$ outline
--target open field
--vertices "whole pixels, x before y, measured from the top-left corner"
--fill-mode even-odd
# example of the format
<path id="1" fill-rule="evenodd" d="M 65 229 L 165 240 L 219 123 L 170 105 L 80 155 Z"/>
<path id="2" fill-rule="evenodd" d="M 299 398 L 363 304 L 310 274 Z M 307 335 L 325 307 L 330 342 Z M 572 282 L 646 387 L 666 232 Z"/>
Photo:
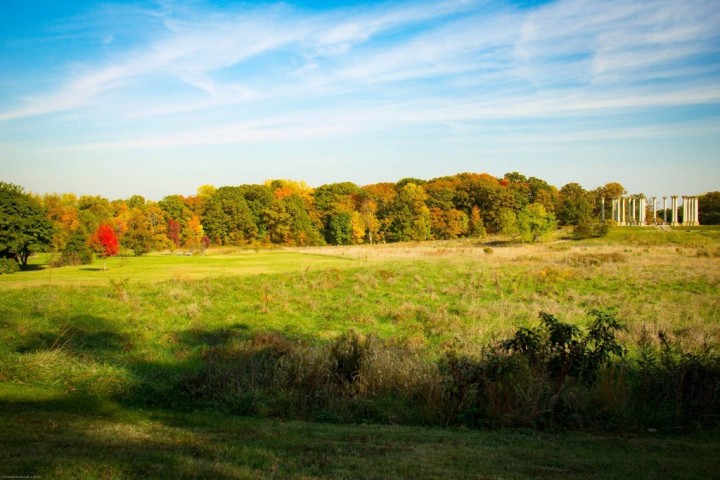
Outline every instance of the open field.
<path id="1" fill-rule="evenodd" d="M 340 267 L 348 263 L 346 260 L 320 254 L 271 251 L 262 251 L 245 250 L 231 254 L 220 252 L 202 256 L 188 256 L 172 254 L 153 254 L 141 257 L 112 257 L 107 260 L 107 271 L 103 271 L 103 261 L 98 259 L 94 264 L 56 268 L 46 268 L 47 254 L 36 255 L 29 263 L 31 269 L 21 275 L 7 276 L 0 276 L 0 288 L 47 286 L 77 286 L 106 285 L 111 281 L 130 279 L 134 282 L 149 283 L 170 280 L 186 280 L 222 277 L 255 275 L 263 273 L 284 273 L 319 267 Z"/>
<path id="2" fill-rule="evenodd" d="M 110 259 L 105 273 L 100 261 L 88 267 L 42 268 L 0 277 L 0 406 L 4 433 L 0 474 L 38 474 L 44 477 L 109 478 L 179 477 L 266 478 L 475 478 L 479 475 L 507 478 L 554 476 L 603 478 L 636 477 L 706 478 L 718 470 L 719 449 L 715 430 L 693 437 L 665 437 L 674 430 L 672 420 L 648 420 L 623 435 L 573 433 L 544 435 L 531 430 L 491 432 L 384 426 L 347 426 L 242 418 L 234 414 L 305 420 L 457 425 L 464 421 L 439 415 L 446 399 L 423 385 L 442 385 L 434 365 L 449 353 L 477 358 L 493 339 L 509 337 L 518 327 L 536 325 L 538 312 L 545 311 L 576 325 L 587 326 L 592 308 L 612 309 L 627 328 L 618 338 L 632 349 L 644 335 L 655 339 L 661 331 L 693 352 L 720 343 L 720 230 L 711 228 L 670 231 L 617 228 L 606 239 L 521 246 L 494 239 L 467 241 L 229 253 L 196 257 L 162 255 Z M 294 368 L 316 369 L 331 350 L 330 345 L 349 331 L 382 343 L 363 346 L 387 365 L 408 370 L 393 380 L 401 383 L 414 375 L 415 388 L 428 390 L 420 411 L 386 399 L 366 400 L 358 389 L 349 408 L 320 397 L 300 408 L 282 391 L 268 391 L 265 369 L 284 376 Z M 625 416 L 619 425 L 634 425 Z M 646 434 L 648 425 L 661 433 Z"/>

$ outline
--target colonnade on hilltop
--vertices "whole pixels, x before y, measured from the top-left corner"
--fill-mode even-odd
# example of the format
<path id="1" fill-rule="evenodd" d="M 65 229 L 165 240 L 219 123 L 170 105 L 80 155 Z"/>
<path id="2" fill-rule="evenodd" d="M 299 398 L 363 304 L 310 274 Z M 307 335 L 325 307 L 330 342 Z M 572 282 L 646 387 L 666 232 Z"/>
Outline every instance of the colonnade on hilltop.
<path id="1" fill-rule="evenodd" d="M 621 196 L 611 199 L 611 217 L 618 226 L 641 226 L 658 224 L 657 209 L 657 197 L 652 197 L 652 219 L 648 223 L 647 216 L 648 210 L 646 197 L 639 195 Z M 700 225 L 699 219 L 698 196 L 680 196 L 662 196 L 662 209 L 663 215 L 662 224 L 690 226 Z M 678 198 L 682 198 L 682 223 L 678 218 Z M 670 219 L 667 218 L 668 204 L 668 197 L 670 201 Z M 604 198 L 603 200 L 603 221 L 604 219 Z"/>

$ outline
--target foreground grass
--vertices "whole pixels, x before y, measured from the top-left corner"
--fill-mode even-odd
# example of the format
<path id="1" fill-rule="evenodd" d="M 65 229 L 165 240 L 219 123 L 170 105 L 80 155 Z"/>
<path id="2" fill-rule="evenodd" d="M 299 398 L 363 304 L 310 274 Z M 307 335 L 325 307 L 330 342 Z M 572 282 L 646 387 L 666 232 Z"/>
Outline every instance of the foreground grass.
<path id="1" fill-rule="evenodd" d="M 93 411 L 92 403 L 83 405 L 84 413 L 67 409 L 67 403 L 48 402 L 1 402 L 0 435 L 0 476 L 38 476 L 42 478 L 81 478 L 86 479 L 139 478 L 232 478 L 343 479 L 347 478 L 420 479 L 453 478 L 582 478 L 603 479 L 626 478 L 713 478 L 720 469 L 720 439 L 716 433 L 669 438 L 653 433 L 626 435 L 579 433 L 545 433 L 533 431 L 476 431 L 364 425 L 337 425 L 252 419 L 197 413 L 191 414 L 145 411 L 127 411 L 108 404 Z"/>
<path id="2" fill-rule="evenodd" d="M 110 259 L 108 272 L 97 271 L 102 266 L 36 269 L 0 278 L 0 475 L 39 475 L 45 478 L 473 478 L 569 477 L 574 478 L 709 478 L 718 471 L 718 436 L 711 432 L 699 437 L 663 437 L 664 433 L 620 436 L 581 433 L 553 434 L 511 431 L 477 432 L 374 426 L 346 426 L 250 419 L 219 414 L 225 410 L 191 400 L 179 386 L 202 370 L 206 353 L 239 347 L 263 334 L 297 344 L 324 343 L 352 329 L 429 358 L 440 358 L 446 351 L 474 354 L 491 339 L 505 337 L 521 325 L 533 325 L 540 310 L 551 312 L 564 321 L 584 325 L 592 308 L 612 308 L 629 328 L 620 339 L 630 344 L 644 332 L 655 338 L 663 331 L 692 349 L 720 342 L 720 275 L 719 240 L 714 229 L 662 232 L 645 229 L 614 229 L 608 239 L 518 246 L 495 240 L 258 252 L 200 257 L 156 256 Z"/>

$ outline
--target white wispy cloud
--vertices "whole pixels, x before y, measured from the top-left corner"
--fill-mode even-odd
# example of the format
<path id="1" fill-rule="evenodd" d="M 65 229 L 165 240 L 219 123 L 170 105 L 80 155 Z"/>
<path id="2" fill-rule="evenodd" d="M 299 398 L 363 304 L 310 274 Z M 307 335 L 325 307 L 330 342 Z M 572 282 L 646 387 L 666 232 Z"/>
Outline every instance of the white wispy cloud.
<path id="1" fill-rule="evenodd" d="M 495 2 L 452 1 L 392 3 L 312 13 L 283 4 L 215 10 L 208 6 L 167 4 L 158 10 L 117 9 L 125 21 L 152 16 L 155 30 L 142 32 L 141 42 L 126 48 L 112 33 L 98 37 L 108 50 L 105 56 L 66 66 L 53 91 L 38 90 L 30 97 L 0 103 L 0 121 L 4 122 L 71 111 L 80 116 L 147 120 L 162 119 L 168 128 L 145 134 L 116 132 L 111 140 L 77 142 L 78 148 L 142 148 L 175 144 L 196 145 L 273 141 L 284 138 L 320 137 L 376 129 L 430 123 L 470 122 L 497 119 L 522 119 L 566 115 L 604 115 L 619 109 L 662 108 L 720 103 L 718 55 L 720 51 L 720 14 L 714 1 L 692 0 L 687 2 L 630 0 L 598 3 L 576 0 L 560 1 L 527 10 Z M 149 94 L 158 79 L 171 79 L 185 88 Z M 204 123 L 194 128 L 178 127 L 176 117 L 183 114 L 195 116 Z M 103 14 L 112 16 L 112 6 Z"/>

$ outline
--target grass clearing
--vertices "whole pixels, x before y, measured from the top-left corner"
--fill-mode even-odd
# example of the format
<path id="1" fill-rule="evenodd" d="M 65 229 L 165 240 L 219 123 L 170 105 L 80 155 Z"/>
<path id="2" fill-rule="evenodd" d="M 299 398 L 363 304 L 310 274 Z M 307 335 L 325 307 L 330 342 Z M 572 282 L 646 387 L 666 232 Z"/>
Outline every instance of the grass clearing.
<path id="1" fill-rule="evenodd" d="M 98 260 L 94 264 L 53 268 L 47 266 L 48 254 L 39 254 L 30 259 L 28 271 L 22 272 L 22 275 L 0 275 L 0 288 L 16 288 L 42 286 L 86 286 L 107 284 L 109 280 L 116 281 L 123 281 L 127 279 L 134 282 L 148 283 L 170 280 L 187 280 L 250 275 L 293 272 L 306 270 L 312 268 L 341 268 L 350 263 L 348 259 L 319 254 L 315 252 L 289 251 L 257 251 L 247 250 L 240 253 L 229 254 L 223 253 L 200 256 L 189 256 L 166 254 L 152 254 L 140 257 L 112 257 L 107 260 L 107 271 L 103 271 L 103 263 Z"/>
<path id="2" fill-rule="evenodd" d="M 315 344 L 328 344 L 349 331 L 380 338 L 389 349 L 377 351 L 376 365 L 401 365 L 401 358 L 439 359 L 448 351 L 476 356 L 491 339 L 505 338 L 521 326 L 534 325 L 541 309 L 573 324 L 586 325 L 592 308 L 613 308 L 629 329 L 619 338 L 632 344 L 645 333 L 655 338 L 662 330 L 692 350 L 720 342 L 720 258 L 697 253 L 719 248 L 714 229 L 668 232 L 616 228 L 608 240 L 562 241 L 536 245 L 513 245 L 498 239 L 439 242 L 416 245 L 385 245 L 231 253 L 194 257 L 162 255 L 108 260 L 108 272 L 71 267 L 32 270 L 0 277 L 0 406 L 4 436 L 0 464 L 12 467 L 11 473 L 34 472 L 44 477 L 97 478 L 181 477 L 272 478 L 477 478 L 479 470 L 491 477 L 524 478 L 542 476 L 613 478 L 627 476 L 705 478 L 717 469 L 717 438 L 711 431 L 697 437 L 667 437 L 662 435 L 542 434 L 535 431 L 474 432 L 386 426 L 349 426 L 252 419 L 220 414 L 229 410 L 276 416 L 288 405 L 283 397 L 261 397 L 251 391 L 228 402 L 188 401 L 188 378 L 208 378 L 209 354 L 225 355 L 238 363 L 230 373 L 242 376 L 279 351 L 293 351 L 305 369 L 321 361 L 300 357 L 328 351 L 309 348 Z M 416 421 L 396 403 L 356 403 L 352 415 L 386 423 Z M 370 376 L 362 388 L 382 389 L 383 382 L 402 383 L 402 374 L 388 380 Z M 421 363 L 404 363 L 408 376 L 432 376 Z M 252 346 L 261 355 L 245 361 L 244 352 Z M 698 461 L 682 453 L 682 446 L 698 451 Z M 622 239 L 622 235 L 642 236 L 642 241 Z M 338 421 L 331 415 L 315 419 Z"/>

